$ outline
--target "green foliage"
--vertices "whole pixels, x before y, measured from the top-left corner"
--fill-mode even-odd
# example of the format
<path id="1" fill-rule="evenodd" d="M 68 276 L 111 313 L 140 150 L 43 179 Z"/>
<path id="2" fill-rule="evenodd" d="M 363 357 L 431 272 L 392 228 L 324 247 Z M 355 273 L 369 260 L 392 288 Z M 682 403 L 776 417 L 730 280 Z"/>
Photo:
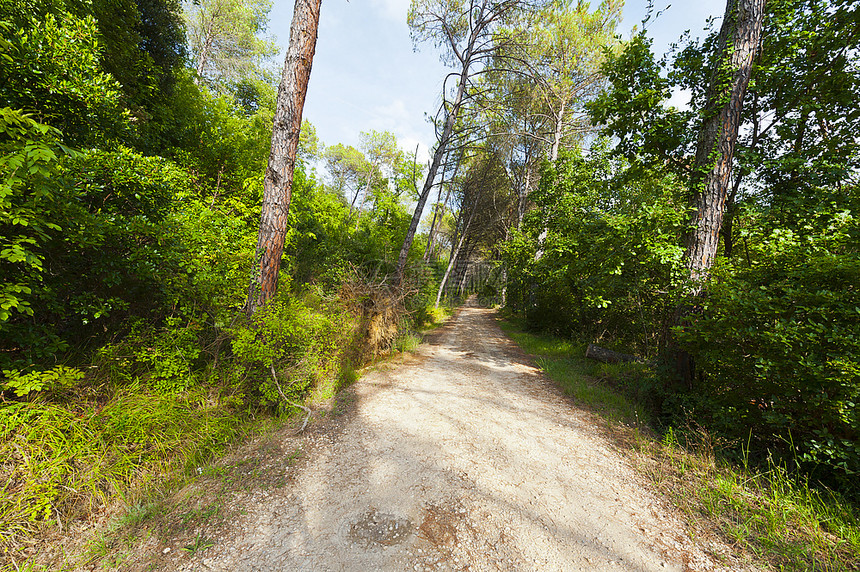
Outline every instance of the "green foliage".
<path id="1" fill-rule="evenodd" d="M 698 393 L 685 401 L 698 417 L 723 435 L 749 442 L 755 455 L 779 454 L 788 463 L 806 469 L 813 475 L 857 496 L 857 475 L 860 471 L 860 313 L 860 257 L 856 248 L 857 220 L 845 213 L 832 219 L 831 225 L 820 234 L 804 236 L 786 232 L 775 232 L 758 246 L 764 254 L 756 265 L 729 272 L 725 268 L 710 289 L 702 310 L 677 337 L 695 357 L 703 376 Z"/>
<path id="2" fill-rule="evenodd" d="M 129 315 L 150 315 L 168 294 L 171 277 L 179 271 L 178 257 L 169 230 L 167 215 L 175 198 L 187 184 L 187 175 L 162 158 L 141 156 L 122 146 L 113 150 L 90 150 L 60 162 L 57 154 L 41 155 L 30 162 L 35 172 L 27 179 L 13 181 L 18 195 L 27 200 L 17 204 L 26 209 L 34 223 L 26 226 L 32 251 L 28 272 L 19 269 L 19 282 L 30 289 L 29 304 L 34 313 L 32 320 L 13 315 L 0 330 L 0 340 L 7 351 L 3 358 L 25 366 L 63 349 L 82 334 L 93 335 L 95 325 L 116 324 Z M 42 259 L 50 262 L 50 272 L 39 272 Z M 37 169 L 50 169 L 55 174 L 50 179 Z M 24 154 L 33 147 L 22 142 Z"/>
<path id="3" fill-rule="evenodd" d="M 620 167 L 595 147 L 587 159 L 578 153 L 564 153 L 555 165 L 544 168 L 539 190 L 532 195 L 537 208 L 527 215 L 522 226 L 507 243 L 504 257 L 509 279 L 508 295 L 510 307 L 527 313 L 531 326 L 563 333 L 606 338 L 613 343 L 627 343 L 646 351 L 655 351 L 660 332 L 658 325 L 667 307 L 666 291 L 678 280 L 681 253 L 678 241 L 685 215 L 678 205 L 679 188 L 672 177 L 653 172 L 641 177 L 628 173 L 613 174 L 612 169 Z"/>
<path id="4" fill-rule="evenodd" d="M 214 89 L 227 90 L 246 80 L 265 78 L 272 74 L 265 64 L 267 60 L 279 52 L 272 38 L 263 37 L 272 5 L 272 0 L 201 0 L 185 6 L 184 16 L 193 65 L 202 81 Z"/>
<path id="5" fill-rule="evenodd" d="M 238 360 L 254 371 L 257 379 L 262 379 L 257 389 L 265 402 L 286 407 L 281 394 L 297 402 L 314 383 L 336 374 L 339 365 L 338 358 L 347 344 L 355 322 L 337 302 L 324 299 L 317 291 L 309 290 L 300 296 L 293 295 L 282 285 L 280 294 L 252 315 L 248 324 L 233 330 L 232 349 Z M 271 377 L 272 369 L 276 375 Z"/>
<path id="6" fill-rule="evenodd" d="M 51 235 L 60 230 L 52 211 L 52 204 L 58 200 L 62 185 L 57 176 L 57 162 L 61 156 L 74 153 L 59 143 L 60 132 L 36 121 L 22 112 L 0 107 L 0 230 L 0 267 L 5 278 L 0 283 L 0 332 L 14 311 L 33 316 L 29 297 L 42 278 L 44 269 L 44 256 L 41 248 Z"/>
<path id="7" fill-rule="evenodd" d="M 202 389 L 183 396 L 154 394 L 136 383 L 111 393 L 102 403 L 78 397 L 69 404 L 56 403 L 42 399 L 16 403 L 4 403 L 0 410 L 0 454 L 4 460 L 0 468 L 3 485 L 0 491 L 0 546 L 11 547 L 25 535 L 57 519 L 66 522 L 99 504 L 104 504 L 110 496 L 133 485 L 142 486 L 152 479 L 166 477 L 171 467 L 180 468 L 187 462 L 199 462 L 222 448 L 228 439 L 236 435 L 240 424 L 238 414 L 215 395 Z"/>
<path id="8" fill-rule="evenodd" d="M 667 165 L 679 174 L 685 170 L 685 155 L 689 154 L 693 142 L 690 126 L 693 115 L 689 112 L 682 112 L 664 105 L 671 95 L 672 82 L 664 76 L 662 65 L 655 60 L 650 48 L 651 41 L 642 32 L 631 39 L 617 55 L 607 50 L 602 70 L 605 75 L 610 87 L 587 105 L 592 120 L 603 127 L 603 133 L 617 138 L 615 152 L 624 157 L 633 165 L 657 166 Z"/>
<path id="9" fill-rule="evenodd" d="M 202 353 L 199 335 L 202 326 L 196 321 L 186 322 L 179 317 L 168 317 L 161 331 L 145 344 L 140 344 L 134 355 L 137 362 L 144 365 L 149 371 L 149 380 L 159 394 L 168 394 L 187 390 L 198 380 L 194 373 Z"/>
<path id="10" fill-rule="evenodd" d="M 370 275 L 383 276 L 392 270 L 398 254 L 398 244 L 402 242 L 411 217 L 403 203 L 405 191 L 389 185 L 390 179 L 380 178 L 371 188 L 372 207 L 365 212 L 352 212 L 343 195 L 335 188 L 323 188 L 302 167 L 297 168 L 294 177 L 293 198 L 290 211 L 291 228 L 288 234 L 286 250 L 291 256 L 292 274 L 299 283 L 308 282 L 321 284 L 325 288 L 335 289 L 349 276 L 351 267 L 358 267 Z"/>
<path id="11" fill-rule="evenodd" d="M 32 18 L 24 27 L 14 28 L 7 22 L 0 22 L 0 30 L 3 34 L 2 45 L 7 56 L 0 59 L 0 99 L 5 105 L 34 113 L 40 122 L 49 124 L 63 132 L 66 144 L 79 145 L 91 144 L 104 137 L 118 137 L 126 127 L 127 115 L 120 104 L 120 85 L 99 66 L 100 48 L 95 20 L 91 17 L 78 17 L 65 11 L 57 14 L 49 13 L 42 19 Z"/>
<path id="12" fill-rule="evenodd" d="M 857 179 L 860 77 L 856 65 L 860 11 L 856 3 L 821 0 L 776 0 L 767 3 L 760 53 L 756 57 L 744 105 L 723 222 L 720 259 L 702 298 L 688 302 L 696 310 L 676 336 L 693 358 L 700 377 L 689 387 L 678 387 L 668 380 L 659 397 L 667 414 L 693 419 L 736 444 L 749 441 L 758 462 L 776 455 L 781 462 L 857 497 L 856 475 L 860 469 L 856 405 L 858 392 L 857 291 L 858 198 Z M 593 119 L 618 141 L 611 154 L 628 159 L 633 177 L 650 169 L 675 173 L 681 186 L 691 185 L 690 159 L 707 87 L 720 58 L 716 30 L 702 40 L 683 38 L 677 53 L 657 62 L 644 35 L 632 39 L 618 55 L 608 54 L 604 70 L 611 87 L 589 106 Z M 613 292 L 641 293 L 637 275 L 625 275 L 626 259 L 619 284 L 598 280 L 592 296 L 581 296 L 571 311 L 563 296 L 546 305 L 577 317 L 583 307 L 602 302 L 620 306 Z M 663 278 L 654 283 L 663 301 L 663 312 L 644 312 L 640 324 L 660 332 L 681 300 L 674 300 L 680 282 Z M 693 111 L 680 113 L 665 106 L 672 87 L 690 90 Z M 520 268 L 538 268 L 543 259 L 529 266 L 528 252 L 537 252 L 534 232 L 515 246 Z M 602 251 L 614 252 L 614 244 L 589 235 L 589 244 Z M 537 287 L 526 296 L 545 297 L 546 283 L 529 278 Z M 637 341 L 611 335 L 607 336 L 636 349 Z M 639 328 L 633 313 L 625 317 L 633 332 Z M 544 258 L 552 257 L 551 225 Z M 619 269 L 612 255 L 604 257 L 610 269 Z M 678 239 L 664 243 L 670 248 L 681 246 Z M 577 277 L 593 275 L 576 267 Z M 687 201 L 678 196 L 678 213 Z M 645 267 L 659 268 L 654 258 Z"/>
<path id="13" fill-rule="evenodd" d="M 247 294 L 247 279 L 251 272 L 258 221 L 252 212 L 252 208 L 240 197 L 229 197 L 214 203 L 211 199 L 190 194 L 178 196 L 180 206 L 168 217 L 177 242 L 180 271 L 170 277 L 169 289 L 171 297 L 175 302 L 202 309 L 208 316 L 214 326 L 220 328 L 226 327 L 237 311 L 244 304 Z"/>
<path id="14" fill-rule="evenodd" d="M 17 370 L 3 370 L 6 381 L 0 384 L 0 388 L 13 391 L 18 398 L 23 397 L 31 393 L 46 390 L 53 391 L 70 387 L 83 379 L 84 373 L 80 370 L 63 366 L 56 366 L 55 368 L 45 371 L 34 371 L 24 374 Z"/>
<path id="15" fill-rule="evenodd" d="M 196 184 L 216 198 L 242 198 L 248 206 L 257 206 L 252 199 L 241 192 L 248 179 L 261 178 L 267 162 L 270 144 L 274 104 L 260 107 L 251 112 L 239 105 L 232 96 L 215 94 L 205 89 L 201 90 L 190 84 L 181 85 L 184 111 L 182 120 L 183 138 L 176 141 L 176 161 L 193 173 Z"/>

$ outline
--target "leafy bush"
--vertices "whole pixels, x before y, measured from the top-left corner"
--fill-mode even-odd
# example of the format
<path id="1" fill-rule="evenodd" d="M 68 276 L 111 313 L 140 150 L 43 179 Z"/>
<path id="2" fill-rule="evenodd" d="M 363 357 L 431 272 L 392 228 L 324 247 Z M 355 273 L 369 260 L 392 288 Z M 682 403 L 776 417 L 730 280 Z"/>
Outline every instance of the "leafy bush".
<path id="1" fill-rule="evenodd" d="M 0 332 L 5 323 L 16 314 L 34 315 L 31 300 L 34 289 L 43 278 L 45 260 L 44 245 L 61 228 L 56 224 L 52 203 L 62 202 L 67 189 L 58 176 L 57 164 L 61 156 L 74 153 L 60 143 L 61 134 L 58 130 L 38 122 L 22 112 L 8 108 L 0 108 L 0 268 L 3 278 L 0 284 Z"/>
<path id="2" fill-rule="evenodd" d="M 30 292 L 25 300 L 33 314 L 32 319 L 23 319 L 20 314 L 10 316 L 0 330 L 4 367 L 26 367 L 106 330 L 109 325 L 116 327 L 129 316 L 159 317 L 173 276 L 180 272 L 179 253 L 168 214 L 175 198 L 187 184 L 187 174 L 165 159 L 142 156 L 122 146 L 111 150 L 91 150 L 61 161 L 55 152 L 44 158 L 42 170 L 23 179 L 19 168 L 10 176 L 22 179 L 14 183 L 10 213 L 25 210 L 30 218 L 22 228 L 29 251 L 29 268 L 17 268 L 14 283 L 23 284 Z M 20 153 L 29 153 L 38 143 L 20 142 Z M 50 272 L 42 272 L 42 265 L 49 266 Z M 51 181 L 44 181 L 53 172 Z"/>
<path id="3" fill-rule="evenodd" d="M 641 176 L 633 173 L 609 174 L 615 166 L 597 146 L 588 158 L 575 154 L 563 154 L 554 166 L 545 166 L 539 190 L 533 195 L 537 208 L 527 214 L 521 231 L 514 231 L 504 250 L 509 279 L 508 298 L 510 307 L 526 313 L 530 326 L 566 335 L 572 333 L 593 339 L 598 338 L 652 352 L 656 347 L 667 302 L 665 293 L 677 280 L 682 250 L 678 243 L 685 212 L 678 205 L 679 189 L 673 178 L 652 173 Z"/>
<path id="4" fill-rule="evenodd" d="M 285 407 L 282 397 L 297 401 L 314 383 L 337 375 L 343 351 L 348 345 L 353 322 L 351 317 L 337 301 L 324 299 L 316 290 L 307 290 L 300 297 L 290 293 L 288 288 L 281 286 L 281 293 L 254 314 L 246 324 L 233 330 L 232 349 L 241 367 L 249 370 L 247 375 L 263 402 Z"/>
<path id="5" fill-rule="evenodd" d="M 685 348 L 694 355 L 702 377 L 696 394 L 684 400 L 698 421 L 748 445 L 761 457 L 770 452 L 824 480 L 854 494 L 860 494 L 857 477 L 860 472 L 860 256 L 852 244 L 857 231 L 857 222 L 843 213 L 823 234 L 802 237 L 785 231 L 775 232 L 762 247 L 764 257 L 757 265 L 731 273 L 725 268 L 710 288 L 702 310 L 678 336 Z"/>
<path id="6" fill-rule="evenodd" d="M 103 138 L 115 138 L 124 132 L 128 125 L 128 113 L 122 108 L 120 86 L 111 75 L 102 70 L 99 61 L 102 48 L 99 43 L 99 33 L 95 19 L 91 16 L 79 17 L 68 12 L 59 11 L 38 16 L 32 13 L 18 14 L 24 22 L 19 26 L 13 26 L 0 15 L 0 45 L 5 56 L 0 59 L 0 100 L 10 107 L 32 111 L 40 122 L 48 123 L 63 132 L 66 144 L 81 145 L 93 144 Z"/>
<path id="7" fill-rule="evenodd" d="M 69 387 L 74 385 L 84 377 L 84 373 L 77 369 L 64 366 L 57 366 L 49 370 L 43 371 L 32 371 L 28 373 L 23 373 L 18 370 L 2 370 L 6 381 L 0 384 L 0 388 L 12 391 L 20 398 L 43 390 L 55 390 Z"/>

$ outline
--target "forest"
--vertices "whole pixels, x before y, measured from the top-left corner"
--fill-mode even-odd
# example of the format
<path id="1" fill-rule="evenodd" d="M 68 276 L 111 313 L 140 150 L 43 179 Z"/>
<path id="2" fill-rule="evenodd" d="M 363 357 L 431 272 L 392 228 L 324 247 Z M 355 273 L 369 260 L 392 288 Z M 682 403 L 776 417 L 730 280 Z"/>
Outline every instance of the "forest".
<path id="1" fill-rule="evenodd" d="M 620 35 L 622 0 L 412 0 L 407 21 L 417 48 L 436 51 L 449 69 L 436 110 L 426 110 L 437 139 L 427 163 L 388 131 L 363 131 L 358 147 L 322 141 L 301 111 L 321 11 L 318 0 L 297 3 L 283 73 L 269 25 L 271 0 L 0 0 L 0 546 L 15 553 L 30 538 L 135 491 L 144 491 L 220 453 L 232 442 L 292 416 L 305 417 L 308 403 L 333 396 L 375 358 L 417 346 L 421 333 L 472 294 L 533 331 L 637 356 L 643 367 L 618 382 L 619 390 L 647 406 L 655 431 L 704 430 L 721 440 L 726 457 L 761 466 L 779 465 L 795 478 L 856 508 L 860 490 L 860 3 L 843 0 L 731 0 L 703 37 L 684 36 L 665 54 L 654 54 L 645 21 L 628 39 Z M 691 95 L 685 110 L 668 104 L 679 89 Z"/>

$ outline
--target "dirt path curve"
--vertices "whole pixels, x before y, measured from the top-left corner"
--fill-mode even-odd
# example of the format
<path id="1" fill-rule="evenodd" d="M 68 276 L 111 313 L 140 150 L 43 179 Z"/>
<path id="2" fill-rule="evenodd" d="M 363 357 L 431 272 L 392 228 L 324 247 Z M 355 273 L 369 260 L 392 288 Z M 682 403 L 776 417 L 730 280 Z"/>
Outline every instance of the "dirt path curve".
<path id="1" fill-rule="evenodd" d="M 685 539 L 680 527 L 639 484 L 634 474 L 596 429 L 593 415 L 580 410 L 544 379 L 517 347 L 497 328 L 491 310 L 468 306 L 418 350 L 417 360 L 369 373 L 352 387 L 356 402 L 339 427 L 309 438 L 307 461 L 286 488 L 257 499 L 234 524 L 232 533 L 183 565 L 184 570 L 262 571 L 555 570 L 700 570 L 714 567 L 705 554 Z"/>

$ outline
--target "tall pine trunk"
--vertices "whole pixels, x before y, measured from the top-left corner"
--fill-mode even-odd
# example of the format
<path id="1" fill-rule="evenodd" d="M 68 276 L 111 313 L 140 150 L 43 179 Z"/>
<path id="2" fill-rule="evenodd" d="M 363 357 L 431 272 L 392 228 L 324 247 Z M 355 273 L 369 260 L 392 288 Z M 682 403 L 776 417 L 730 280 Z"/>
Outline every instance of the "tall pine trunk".
<path id="1" fill-rule="evenodd" d="M 691 180 L 693 214 L 690 228 L 685 237 L 685 263 L 693 284 L 687 294 L 695 298 L 701 294 L 715 259 L 723 220 L 733 158 L 741 117 L 743 99 L 751 76 L 754 58 L 759 47 L 764 11 L 765 0 L 729 0 L 718 40 L 718 57 L 711 77 L 702 124 L 698 137 L 695 166 Z M 695 376 L 695 367 L 691 356 L 675 347 L 670 349 L 674 356 L 676 372 L 680 381 L 691 387 Z M 683 326 L 696 305 L 685 305 L 676 310 L 673 321 L 675 325 Z"/>
<path id="2" fill-rule="evenodd" d="M 426 202 L 431 190 L 442 159 L 447 150 L 448 143 L 453 132 L 454 126 L 462 104 L 469 73 L 469 66 L 471 62 L 467 59 L 463 66 L 460 78 L 460 82 L 450 111 L 447 116 L 442 135 L 438 144 L 420 196 L 412 217 L 408 231 L 401 248 L 393 281 L 394 285 L 399 286 L 402 280 L 409 252 Z"/>
<path id="3" fill-rule="evenodd" d="M 291 198 L 293 177 L 304 103 L 317 39 L 321 0 L 296 0 L 290 32 L 290 41 L 285 60 L 284 68 L 278 92 L 270 155 L 264 178 L 264 192 L 261 219 L 255 255 L 255 271 L 250 283 L 246 312 L 251 314 L 273 297 L 276 291 L 287 226 L 287 220 Z"/>
<path id="4" fill-rule="evenodd" d="M 430 261 L 434 253 L 437 224 L 437 218 L 441 224 L 441 219 L 443 215 L 443 207 L 441 203 L 442 192 L 445 185 L 445 171 L 443 168 L 442 178 L 440 182 L 435 208 L 433 210 L 433 215 L 430 226 L 427 244 L 423 260 L 426 262 Z"/>
<path id="5" fill-rule="evenodd" d="M 448 151 L 448 147 L 455 125 L 463 104 L 473 62 L 475 47 L 480 38 L 482 31 L 488 24 L 486 11 L 487 7 L 484 3 L 474 17 L 474 26 L 470 33 L 468 42 L 460 60 L 462 64 L 459 80 L 455 96 L 446 115 L 443 131 L 439 140 L 421 193 L 400 252 L 393 279 L 394 286 L 400 286 L 409 252 L 426 202 L 431 190 L 443 158 Z M 445 104 L 443 93 L 443 106 Z"/>
<path id="6" fill-rule="evenodd" d="M 729 0 L 719 38 L 720 57 L 711 78 L 704 117 L 697 143 L 695 166 L 691 182 L 693 215 L 692 228 L 685 237 L 685 260 L 691 278 L 699 283 L 692 292 L 697 295 L 715 259 L 725 206 L 744 95 L 752 72 L 753 62 L 760 40 L 765 0 Z"/>
<path id="7" fill-rule="evenodd" d="M 564 129 L 564 113 L 566 109 L 566 101 L 562 100 L 560 109 L 556 118 L 556 123 L 553 135 L 553 140 L 550 151 L 550 161 L 554 163 L 557 160 L 559 152 Z"/>

